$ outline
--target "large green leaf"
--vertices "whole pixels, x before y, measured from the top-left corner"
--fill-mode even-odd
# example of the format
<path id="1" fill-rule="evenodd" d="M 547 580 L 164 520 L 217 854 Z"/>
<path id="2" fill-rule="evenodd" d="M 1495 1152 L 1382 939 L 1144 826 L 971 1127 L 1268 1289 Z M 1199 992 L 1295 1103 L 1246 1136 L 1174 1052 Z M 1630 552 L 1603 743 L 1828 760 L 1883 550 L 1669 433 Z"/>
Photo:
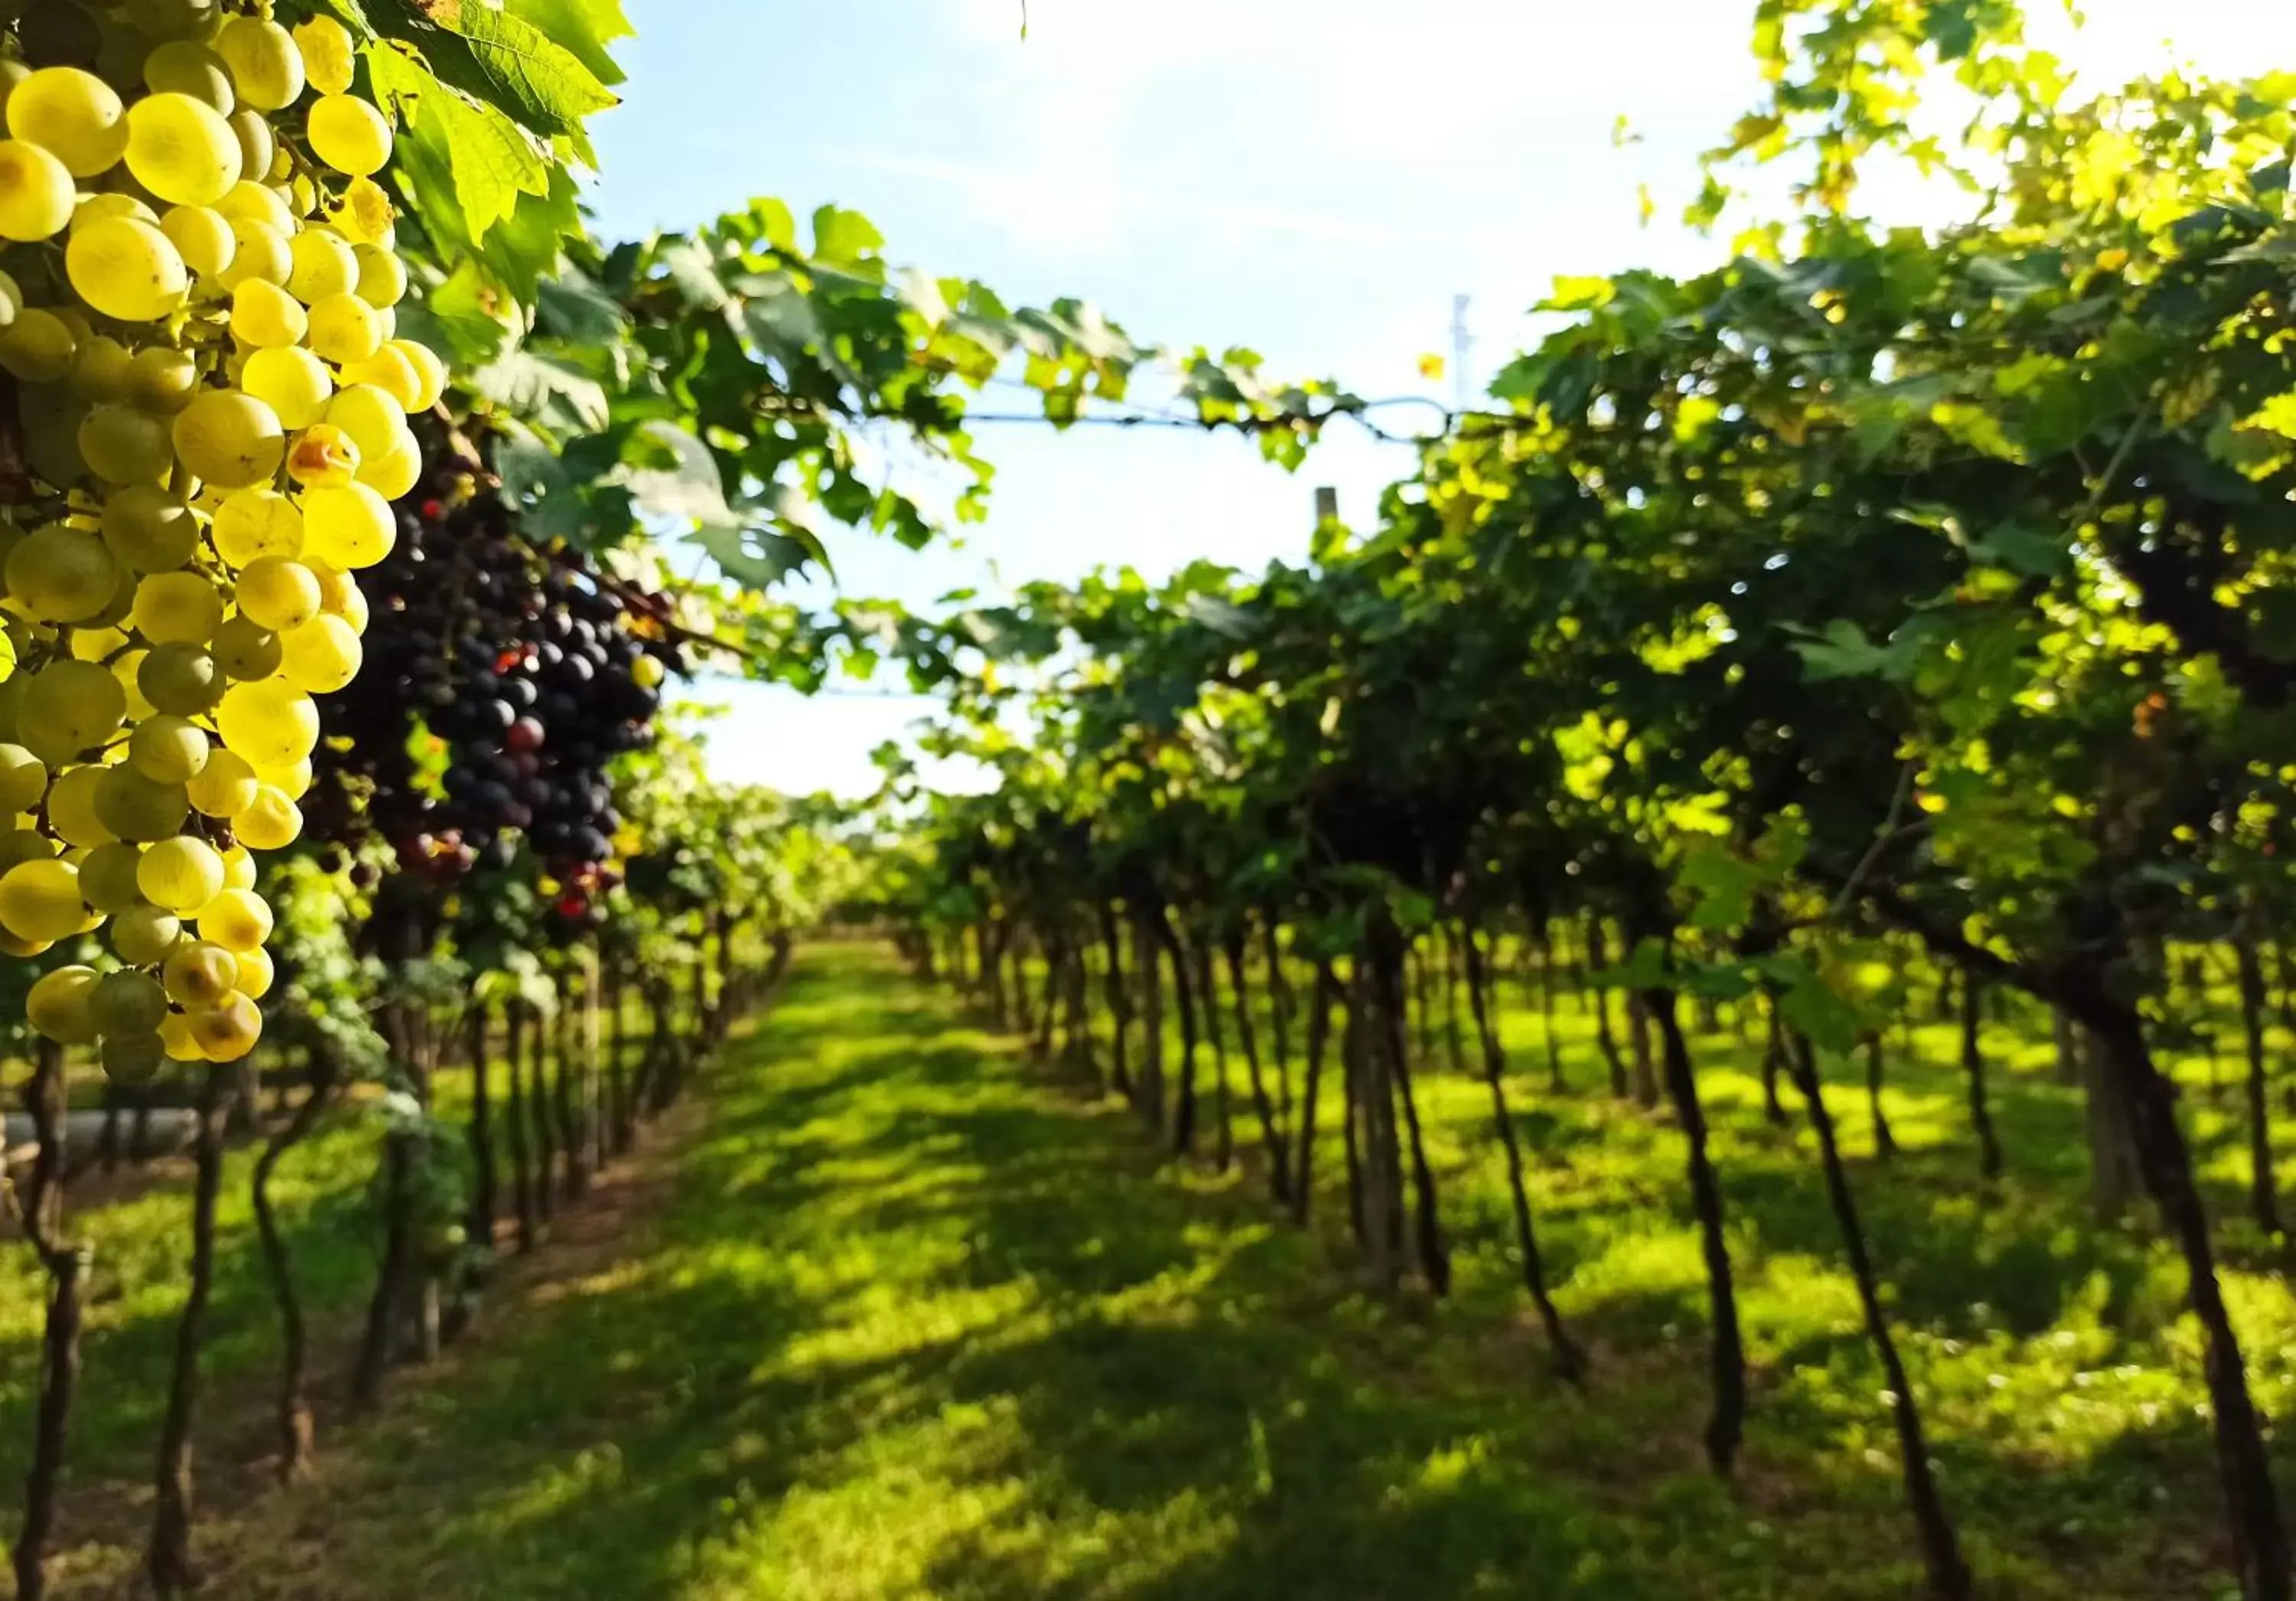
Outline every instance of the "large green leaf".
<path id="1" fill-rule="evenodd" d="M 624 13 L 622 0 L 505 0 L 505 10 L 530 24 L 577 56 L 602 85 L 620 85 L 626 76 L 611 55 L 609 45 L 636 33 Z"/>
<path id="2" fill-rule="evenodd" d="M 366 0 L 366 13 L 378 33 L 415 46 L 438 78 L 504 112 L 532 132 L 546 135 L 577 135 L 586 118 L 619 102 L 579 56 L 522 18 L 478 0 Z"/>

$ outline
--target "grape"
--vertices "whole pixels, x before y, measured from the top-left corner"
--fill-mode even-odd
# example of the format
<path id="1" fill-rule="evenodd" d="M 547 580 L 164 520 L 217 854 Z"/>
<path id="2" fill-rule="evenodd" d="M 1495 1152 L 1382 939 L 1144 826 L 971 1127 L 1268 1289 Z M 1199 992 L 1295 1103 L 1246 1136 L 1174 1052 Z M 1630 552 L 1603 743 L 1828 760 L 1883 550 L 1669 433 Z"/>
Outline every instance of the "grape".
<path id="1" fill-rule="evenodd" d="M 180 1006 L 195 1008 L 215 1006 L 234 992 L 237 976 L 237 962 L 232 952 L 215 943 L 202 940 L 180 948 L 168 958 L 161 972 L 167 998 Z"/>
<path id="2" fill-rule="evenodd" d="M 358 633 L 343 619 L 323 614 L 283 636 L 283 668 L 289 683 L 312 694 L 332 694 L 353 682 L 363 661 L 363 649 Z"/>
<path id="3" fill-rule="evenodd" d="M 208 1061 L 222 1063 L 241 1060 L 250 1054 L 259 1040 L 263 1028 L 260 1010 L 245 996 L 234 993 L 215 1006 L 191 1014 L 191 1033 Z"/>
<path id="4" fill-rule="evenodd" d="M 261 219 L 237 215 L 228 218 L 234 243 L 232 262 L 217 275 L 217 283 L 232 291 L 250 281 L 284 285 L 292 269 L 292 258 L 289 234 Z"/>
<path id="5" fill-rule="evenodd" d="M 76 204 L 72 176 L 62 161 L 41 146 L 17 139 L 0 140 L 0 237 L 24 242 L 50 239 L 70 223 Z"/>
<path id="6" fill-rule="evenodd" d="M 56 969 L 34 983 L 27 998 L 26 1014 L 35 1030 L 50 1039 L 67 1045 L 94 1043 L 97 1036 L 89 1002 L 98 977 L 94 971 L 83 965 Z"/>
<path id="7" fill-rule="evenodd" d="M 287 29 L 270 21 L 242 16 L 226 23 L 216 38 L 216 49 L 227 65 L 240 98 L 253 108 L 275 111 L 293 104 L 302 93 L 307 74 L 302 53 Z"/>
<path id="8" fill-rule="evenodd" d="M 47 768 L 33 753 L 18 743 L 0 743 L 0 814 L 14 815 L 35 808 L 48 786 Z"/>
<path id="9" fill-rule="evenodd" d="M 268 678 L 280 672 L 284 652 L 280 636 L 243 615 L 228 619 L 218 629 L 213 647 L 217 660 L 230 678 L 242 681 Z"/>
<path id="10" fill-rule="evenodd" d="M 203 772 L 210 759 L 211 748 L 208 735 L 186 718 L 160 715 L 144 720 L 130 735 L 129 760 L 139 773 L 159 783 L 187 784 Z"/>
<path id="11" fill-rule="evenodd" d="M 106 916 L 124 912 L 144 904 L 135 879 L 141 854 L 138 845 L 122 840 L 94 847 L 79 863 L 79 893 L 88 906 Z"/>
<path id="12" fill-rule="evenodd" d="M 106 501 L 102 519 L 102 538 L 114 557 L 130 571 L 141 573 L 173 571 L 189 562 L 196 552 L 200 533 L 198 520 L 182 500 L 168 491 L 152 485 L 135 485 L 116 490 Z"/>
<path id="13" fill-rule="evenodd" d="M 315 768 L 311 759 L 307 757 L 297 762 L 284 766 L 263 767 L 257 769 L 258 777 L 263 784 L 277 789 L 290 800 L 299 801 L 308 792 L 315 776 Z"/>
<path id="14" fill-rule="evenodd" d="M 421 445 L 410 430 L 402 428 L 384 452 L 365 457 L 357 475 L 357 481 L 369 486 L 389 501 L 401 498 L 412 492 L 420 480 L 422 464 Z"/>
<path id="15" fill-rule="evenodd" d="M 284 427 L 292 430 L 308 429 L 321 421 L 333 390 L 332 379 L 323 362 L 312 350 L 291 347 L 258 349 L 250 355 L 241 374 L 241 384 L 246 391 L 271 406 Z M 290 455 L 291 472 L 295 457 Z"/>
<path id="16" fill-rule="evenodd" d="M 388 501 L 369 486 L 356 483 L 344 487 L 316 489 L 305 497 L 303 507 L 306 553 L 344 571 L 356 571 L 376 564 L 389 554 L 397 538 L 396 521 Z"/>
<path id="17" fill-rule="evenodd" d="M 266 487 L 235 492 L 225 500 L 216 515 L 211 532 L 217 553 L 232 566 L 244 568 L 268 555 L 291 559 L 300 554 L 303 543 L 301 512 L 284 496 Z"/>
<path id="18" fill-rule="evenodd" d="M 152 94 L 127 111 L 127 165 L 138 182 L 157 198 L 177 204 L 211 205 L 224 197 L 241 178 L 242 157 L 237 136 L 222 113 L 185 94 Z"/>
<path id="19" fill-rule="evenodd" d="M 295 235 L 291 245 L 291 269 L 286 286 L 297 300 L 308 306 L 332 297 L 350 293 L 357 283 L 358 269 L 355 249 L 339 234 L 328 228 L 313 226 Z"/>
<path id="20" fill-rule="evenodd" d="M 132 1088 L 146 1084 L 159 1072 L 167 1059 L 163 1036 L 156 1031 L 146 1035 L 108 1037 L 102 1040 L 99 1055 L 100 1064 L 107 1078 L 116 1084 Z"/>
<path id="21" fill-rule="evenodd" d="M 97 1031 L 105 1037 L 155 1035 L 168 1011 L 168 999 L 158 981 L 138 972 L 123 971 L 107 974 L 96 982 L 89 997 L 89 1009 Z"/>
<path id="22" fill-rule="evenodd" d="M 152 321 L 166 316 L 180 307 L 188 290 L 189 275 L 184 259 L 164 231 L 152 223 L 127 217 L 108 217 L 75 227 L 66 252 L 67 269 L 72 287 L 91 308 L 121 321 Z"/>
<path id="23" fill-rule="evenodd" d="M 238 993 L 251 1001 L 259 1001 L 271 990 L 275 979 L 275 966 L 266 950 L 259 947 L 238 954 L 239 973 L 236 988 Z"/>
<path id="24" fill-rule="evenodd" d="M 274 679 L 234 685 L 225 694 L 217 709 L 217 725 L 226 747 L 258 768 L 291 765 L 311 754 L 318 737 L 318 713 L 309 695 L 291 686 Z"/>
<path id="25" fill-rule="evenodd" d="M 214 848 L 202 840 L 181 835 L 152 844 L 139 860 L 137 882 L 144 897 L 156 907 L 178 915 L 196 913 L 224 889 L 224 866 Z"/>
<path id="26" fill-rule="evenodd" d="M 99 791 L 108 769 L 101 766 L 85 765 L 70 768 L 61 773 L 51 787 L 46 808 L 48 827 L 69 845 L 89 850 L 112 842 L 118 837 L 102 819 L 98 805 Z"/>
<path id="27" fill-rule="evenodd" d="M 129 398 L 134 360 L 127 348 L 109 336 L 95 335 L 84 341 L 75 354 L 69 381 L 75 394 L 92 402 L 118 401 Z"/>
<path id="28" fill-rule="evenodd" d="M 228 220 L 248 220 L 266 223 L 283 237 L 291 235 L 299 226 L 299 219 L 285 200 L 275 190 L 253 179 L 242 178 L 213 208 Z"/>
<path id="29" fill-rule="evenodd" d="M 153 49 L 145 59 L 142 70 L 143 81 L 152 91 L 188 94 L 227 117 L 234 109 L 236 100 L 230 73 L 223 58 L 204 45 L 187 38 L 168 41 Z"/>
<path id="30" fill-rule="evenodd" d="M 150 645 L 185 644 L 198 645 L 210 643 L 222 622 L 222 599 L 212 583 L 196 571 L 149 574 L 138 582 L 130 622 Z"/>
<path id="31" fill-rule="evenodd" d="M 375 308 L 356 293 L 340 293 L 320 299 L 309 308 L 309 342 L 312 352 L 326 361 L 340 365 L 359 363 L 372 357 L 382 344 L 381 321 Z"/>
<path id="32" fill-rule="evenodd" d="M 52 768 L 73 759 L 83 751 L 108 740 L 121 727 L 127 710 L 125 690 L 110 670 L 99 664 L 62 660 L 43 667 L 26 682 L 18 709 L 17 729 L 21 743 Z"/>
<path id="33" fill-rule="evenodd" d="M 296 28 L 292 37 L 300 50 L 310 86 L 324 96 L 346 94 L 352 86 L 355 69 L 355 45 L 348 30 L 332 18 L 316 15 Z"/>
<path id="34" fill-rule="evenodd" d="M 242 757 L 227 750 L 214 750 L 210 751 L 201 770 L 187 782 L 187 797 L 195 809 L 208 817 L 229 818 L 244 811 L 255 802 L 259 786 L 251 766 Z"/>
<path id="35" fill-rule="evenodd" d="M 329 406 L 325 419 L 348 433 L 365 457 L 387 455 L 398 437 L 407 431 L 406 409 L 395 398 L 384 390 L 370 384 L 348 384 L 338 390 Z"/>
<path id="36" fill-rule="evenodd" d="M 273 915 L 266 902 L 251 890 L 226 888 L 200 913 L 197 928 L 201 938 L 233 953 L 259 948 L 270 935 L 274 924 Z"/>
<path id="37" fill-rule="evenodd" d="M 26 308 L 0 333 L 0 365 L 15 377 L 31 383 L 54 382 L 66 377 L 71 371 L 78 341 L 64 321 L 45 308 Z M 0 168 L 0 185 L 4 185 L 4 168 Z M 0 208 L 4 208 L 4 190 L 0 190 Z"/>
<path id="38" fill-rule="evenodd" d="M 56 859 L 60 854 L 57 844 L 37 828 L 12 828 L 0 832 L 0 875 L 27 861 Z"/>
<path id="39" fill-rule="evenodd" d="M 323 96 L 312 106 L 306 128 L 312 150 L 320 160 L 337 171 L 355 177 L 374 175 L 389 162 L 393 142 L 390 125 L 375 107 L 352 95 L 339 94 Z"/>
<path id="40" fill-rule="evenodd" d="M 308 324 L 306 309 L 285 289 L 262 277 L 242 279 L 233 290 L 232 332 L 239 340 L 258 350 L 299 347 L 308 333 Z"/>
<path id="41" fill-rule="evenodd" d="M 198 378 L 197 366 L 184 351 L 155 347 L 137 352 L 129 363 L 128 398 L 145 408 L 172 415 L 187 406 L 196 392 Z"/>
<path id="42" fill-rule="evenodd" d="M 161 784 L 146 777 L 131 765 L 124 764 L 102 769 L 95 792 L 96 814 L 105 828 L 119 840 L 151 842 L 177 834 L 190 815 L 184 784 Z"/>
<path id="43" fill-rule="evenodd" d="M 276 414 L 266 404 L 240 391 L 221 390 L 200 394 L 175 420 L 173 436 L 177 455 L 188 469 L 209 484 L 229 490 L 249 488 L 272 479 L 279 470 L 285 453 L 285 434 Z"/>
<path id="44" fill-rule="evenodd" d="M 441 359 L 426 346 L 418 341 L 406 339 L 392 339 L 386 348 L 402 357 L 417 374 L 416 398 L 406 407 L 410 413 L 427 412 L 439 404 L 449 381 L 449 375 Z"/>
<path id="45" fill-rule="evenodd" d="M 76 933 L 87 915 L 80 892 L 78 870 L 68 863 L 53 860 L 31 860 L 12 867 L 0 880 L 0 925 L 17 937 L 27 940 L 53 942 Z"/>
<path id="46" fill-rule="evenodd" d="M 113 951 L 122 961 L 135 966 L 150 966 L 162 962 L 177 946 L 183 935 L 179 918 L 155 905 L 143 904 L 126 908 L 115 915 L 109 931 Z M 141 858 L 137 864 L 140 894 Z"/>
<path id="47" fill-rule="evenodd" d="M 160 226 L 176 248 L 189 270 L 201 279 L 217 278 L 230 267 L 238 248 L 229 218 L 212 208 L 198 206 L 175 206 L 161 218 Z"/>
<path id="48" fill-rule="evenodd" d="M 394 253 L 372 243 L 361 243 L 353 247 L 359 274 L 355 293 L 378 309 L 394 307 L 404 299 L 409 285 L 406 267 Z"/>
<path id="49" fill-rule="evenodd" d="M 214 708 L 226 687 L 222 669 L 210 652 L 191 645 L 166 645 L 152 649 L 141 662 L 134 678 L 137 687 L 156 711 L 190 718 L 204 715 Z"/>
<path id="50" fill-rule="evenodd" d="M 307 488 L 340 489 L 355 484 L 361 462 L 361 452 L 347 432 L 332 424 L 319 423 L 307 429 L 293 441 L 287 456 L 287 471 L 295 482 Z"/>
<path id="51" fill-rule="evenodd" d="M 100 614 L 110 603 L 119 582 L 120 565 L 101 537 L 58 522 L 36 531 L 14 547 L 6 559 L 4 573 L 8 593 L 36 620 L 52 622 L 83 622 Z"/>
<path id="52" fill-rule="evenodd" d="M 424 374 L 395 342 L 387 342 L 373 356 L 364 361 L 343 365 L 339 380 L 343 386 L 371 385 L 383 391 L 398 404 L 403 415 L 423 409 L 421 405 L 426 388 Z"/>
<path id="53" fill-rule="evenodd" d="M 165 478 L 175 459 L 168 421 L 130 405 L 103 404 L 92 406 L 81 420 L 77 433 L 78 448 L 90 473 L 110 483 L 126 486 L 152 486 Z"/>
<path id="54" fill-rule="evenodd" d="M 83 197 L 75 209 L 68 237 L 84 226 L 105 219 L 132 219 L 157 225 L 158 214 L 135 195 L 120 193 L 102 193 Z"/>
<path id="55" fill-rule="evenodd" d="M 86 177 L 103 173 L 119 161 L 131 139 L 119 94 L 94 75 L 73 67 L 47 67 L 32 73 L 12 90 L 7 103 L 8 131 L 14 139 L 38 145 L 54 156 L 74 177 Z"/>
<path id="56" fill-rule="evenodd" d="M 255 887 L 258 874 L 251 850 L 235 843 L 221 852 L 225 866 L 226 888 L 251 890 Z"/>
<path id="57" fill-rule="evenodd" d="M 294 842 L 303 830 L 303 817 L 294 800 L 285 791 L 273 784 L 258 785 L 255 798 L 232 817 L 235 835 L 253 850 L 280 850 Z"/>
<path id="58" fill-rule="evenodd" d="M 271 171 L 278 157 L 278 149 L 275 134 L 261 114 L 250 108 L 233 112 L 228 121 L 241 151 L 242 172 L 265 173 Z"/>
<path id="59" fill-rule="evenodd" d="M 298 562 L 269 555 L 249 563 L 238 579 L 237 603 L 244 615 L 267 630 L 283 632 L 299 628 L 320 614 L 322 601 L 319 579 L 309 568 Z"/>

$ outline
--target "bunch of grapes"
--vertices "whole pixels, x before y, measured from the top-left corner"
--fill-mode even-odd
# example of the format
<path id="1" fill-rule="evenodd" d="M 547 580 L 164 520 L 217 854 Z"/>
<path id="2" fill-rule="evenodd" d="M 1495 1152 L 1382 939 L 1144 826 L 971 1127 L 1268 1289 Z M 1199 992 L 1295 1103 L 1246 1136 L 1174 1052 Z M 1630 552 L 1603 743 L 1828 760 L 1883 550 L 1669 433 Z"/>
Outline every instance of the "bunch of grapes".
<path id="1" fill-rule="evenodd" d="M 477 462 L 444 453 L 421 492 L 402 507 L 396 548 L 365 577 L 375 614 L 369 639 L 378 667 L 325 708 L 318 830 L 337 840 L 371 822 L 394 849 L 402 869 L 446 885 L 481 867 L 508 871 L 526 849 L 559 916 L 579 927 L 595 921 L 597 896 L 612 884 L 619 827 L 607 773 L 613 758 L 650 743 L 662 682 L 683 661 L 660 625 L 668 605 L 614 582 L 562 543 L 540 547 L 525 538 Z"/>
<path id="2" fill-rule="evenodd" d="M 360 668 L 368 607 L 351 574 L 388 556 L 398 535 L 390 503 L 419 481 L 422 456 L 407 418 L 437 404 L 447 376 L 436 356 L 394 329 L 408 276 L 393 247 L 393 206 L 377 179 L 393 152 L 390 121 L 354 88 L 354 40 L 324 17 L 289 31 L 259 6 L 205 0 L 33 0 L 0 45 L 0 609 L 18 663 L 0 690 L 0 950 L 24 959 L 105 930 L 110 956 L 48 972 L 30 991 L 29 1020 L 51 1039 L 100 1045 L 108 1071 L 140 1078 L 168 1060 L 230 1062 L 253 1048 L 274 971 L 263 948 L 273 924 L 250 856 L 297 840 L 324 695 L 345 688 Z"/>

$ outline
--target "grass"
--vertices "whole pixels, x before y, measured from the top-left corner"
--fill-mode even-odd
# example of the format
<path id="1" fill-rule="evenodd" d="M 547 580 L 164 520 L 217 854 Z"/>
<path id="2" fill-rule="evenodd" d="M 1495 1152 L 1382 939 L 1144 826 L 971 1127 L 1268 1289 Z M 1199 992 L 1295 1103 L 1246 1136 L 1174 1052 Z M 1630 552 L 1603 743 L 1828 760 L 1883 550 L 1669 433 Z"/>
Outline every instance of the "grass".
<path id="1" fill-rule="evenodd" d="M 1420 1079 L 1459 1276 L 1448 1303 L 1363 1294 L 1332 1222 L 1302 1235 L 1275 1222 L 1252 1176 L 1163 1162 L 1123 1108 L 1058 1080 L 865 946 L 808 948 L 784 1001 L 712 1071 L 702 1125 L 618 1250 L 578 1252 L 503 1297 L 475 1337 L 375 1424 L 330 1435 L 317 1482 L 229 1507 L 204 1543 L 233 1601 L 540 1601 L 574 1596 L 693 1601 L 1072 1598 L 1076 1601 L 1371 1601 L 1480 1597 L 1877 1600 L 1917 1593 L 1878 1380 L 1804 1141 L 1764 1125 L 1750 1055 L 1731 1035 L 1699 1037 L 1758 1378 L 1748 1457 L 1734 1489 L 1701 1471 L 1705 1294 L 1671 1128 L 1598 1094 L 1583 1020 L 1565 1012 L 1576 1096 L 1532 1094 L 1537 1020 L 1511 1012 L 1517 1114 L 1536 1159 L 1537 1202 L 1562 1308 L 1598 1361 L 1584 1395 L 1549 1378 L 1515 1278 L 1503 1178 L 1480 1081 L 1431 1068 Z M 2112 1601 L 2214 1596 L 2225 1588 L 2193 1332 L 2172 1259 L 2145 1235 L 2086 1222 L 2077 1106 L 2021 1035 L 1992 1034 L 2008 1179 L 1980 1186 L 1943 1024 L 1894 1063 L 1890 1112 L 1906 1154 L 1856 1174 L 1953 1506 L 1991 1597 Z M 90 1215 L 105 1266 L 78 1429 L 81 1596 L 112 1595 L 136 1529 L 90 1491 L 144 1475 L 180 1271 L 181 1195 L 168 1194 Z M 283 1184 L 316 1300 L 344 1312 L 365 1290 L 367 1133 L 338 1129 L 299 1161 Z M 214 1361 L 227 1437 L 233 1393 L 267 1364 L 270 1334 L 234 1170 Z M 18 1250 L 0 1265 L 0 1482 L 20 1474 L 37 1299 Z M 2260 1268 L 2228 1275 L 2258 1395 L 2279 1412 L 2296 1382 L 2296 1301 Z M 2215 1180 L 2237 1184 L 2230 1108 L 2197 1096 L 2193 1119 Z M 1842 1095 L 1845 1146 L 1867 1150 L 1861 1096 Z M 2263 1244 L 2229 1227 L 2235 1255 L 2260 1264 Z"/>

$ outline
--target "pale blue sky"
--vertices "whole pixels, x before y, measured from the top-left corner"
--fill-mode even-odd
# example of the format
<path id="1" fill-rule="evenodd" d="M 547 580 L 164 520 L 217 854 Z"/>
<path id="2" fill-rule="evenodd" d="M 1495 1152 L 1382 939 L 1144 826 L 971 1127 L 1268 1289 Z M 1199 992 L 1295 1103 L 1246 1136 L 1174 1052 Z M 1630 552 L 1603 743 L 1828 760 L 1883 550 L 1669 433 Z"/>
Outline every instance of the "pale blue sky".
<path id="1" fill-rule="evenodd" d="M 609 238 L 689 226 L 760 194 L 857 208 L 879 223 L 895 259 L 984 280 L 1014 303 L 1073 295 L 1096 302 L 1137 337 L 1180 345 L 1250 343 L 1282 374 L 1332 375 L 1365 396 L 1449 391 L 1418 378 L 1421 353 L 1449 350 L 1453 295 L 1467 293 L 1479 379 L 1522 343 L 1525 309 L 1562 273 L 1702 266 L 1716 247 L 1640 221 L 1636 185 L 1648 182 L 1669 218 L 1695 184 L 1695 158 L 1754 97 L 1746 45 L 1749 0 L 1031 0 L 1026 44 L 1014 0 L 632 0 L 625 105 L 600 120 L 599 224 Z M 983 428 L 983 449 L 1000 467 L 990 518 L 954 546 L 918 554 L 858 533 L 834 545 L 844 589 L 922 604 L 945 591 L 1129 564 L 1157 574 L 1206 555 L 1248 569 L 1304 548 L 1314 484 L 1339 486 L 1344 517 L 1362 522 L 1410 455 L 1342 430 L 1293 478 L 1234 437 Z M 841 695 L 810 702 L 783 692 L 739 686 L 711 739 L 711 766 L 726 779 L 863 793 L 874 784 L 867 752 L 918 715 L 915 703 Z M 2157 66 L 2164 35 L 2212 70 L 2243 73 L 2296 65 L 2296 8 L 2280 0 L 2089 0 L 2090 26 L 2071 54 L 2103 77 Z M 1611 129 L 1623 114 L 1641 142 L 1615 147 Z"/>

